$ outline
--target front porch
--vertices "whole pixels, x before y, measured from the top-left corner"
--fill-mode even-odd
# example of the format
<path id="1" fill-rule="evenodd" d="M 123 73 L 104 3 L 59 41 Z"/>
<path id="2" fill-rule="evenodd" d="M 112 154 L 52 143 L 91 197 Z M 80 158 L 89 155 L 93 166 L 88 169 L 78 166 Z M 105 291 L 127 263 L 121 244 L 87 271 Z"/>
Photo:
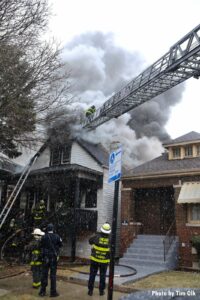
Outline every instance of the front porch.
<path id="1" fill-rule="evenodd" d="M 26 220 L 30 223 L 32 211 L 33 207 L 42 199 L 44 200 L 47 212 L 45 222 L 46 225 L 50 222 L 54 224 L 56 231 L 59 233 L 63 240 L 64 244 L 62 251 L 62 255 L 69 257 L 73 262 L 78 255 L 79 257 L 78 248 L 79 239 L 86 244 L 91 234 L 95 232 L 97 228 L 98 216 L 97 208 L 98 200 L 98 190 L 102 188 L 103 181 L 102 180 L 103 175 L 99 172 L 81 166 L 73 165 L 67 165 L 59 168 L 55 167 L 47 168 L 31 172 L 15 204 L 16 208 L 24 210 Z"/>

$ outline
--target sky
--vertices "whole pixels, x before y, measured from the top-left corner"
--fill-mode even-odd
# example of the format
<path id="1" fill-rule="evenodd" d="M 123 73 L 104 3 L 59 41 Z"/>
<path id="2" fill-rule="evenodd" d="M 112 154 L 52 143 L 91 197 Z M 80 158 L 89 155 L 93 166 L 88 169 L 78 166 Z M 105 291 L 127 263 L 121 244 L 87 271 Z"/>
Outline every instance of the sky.
<path id="1" fill-rule="evenodd" d="M 84 34 L 95 32 L 100 32 L 105 35 L 110 34 L 116 45 L 130 53 L 138 52 L 141 59 L 141 66 L 136 66 L 136 70 L 132 79 L 166 53 L 172 45 L 199 24 L 200 0 L 150 0 L 86 0 L 82 1 L 78 0 L 69 1 L 65 0 L 50 0 L 52 7 L 52 16 L 50 20 L 50 33 L 60 42 L 62 46 L 69 44 L 76 38 Z M 200 88 L 199 80 L 192 78 L 185 83 L 184 95 L 175 101 L 175 105 L 170 106 L 169 118 L 165 126 L 166 130 L 173 139 L 191 131 L 195 131 L 200 132 L 199 111 L 200 106 L 199 102 Z M 130 65 L 133 69 L 135 65 Z"/>

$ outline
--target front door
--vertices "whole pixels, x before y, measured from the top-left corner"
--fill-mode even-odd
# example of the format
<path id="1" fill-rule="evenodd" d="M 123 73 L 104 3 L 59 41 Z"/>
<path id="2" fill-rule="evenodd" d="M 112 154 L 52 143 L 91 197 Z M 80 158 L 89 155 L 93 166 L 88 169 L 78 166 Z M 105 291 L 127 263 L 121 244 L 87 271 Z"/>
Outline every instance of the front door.
<path id="1" fill-rule="evenodd" d="M 142 223 L 142 233 L 144 234 L 161 235 L 165 235 L 170 226 L 174 218 L 174 204 L 173 189 L 167 188 L 158 188 L 156 189 L 137 189 L 135 192 L 135 209 L 136 221 Z"/>

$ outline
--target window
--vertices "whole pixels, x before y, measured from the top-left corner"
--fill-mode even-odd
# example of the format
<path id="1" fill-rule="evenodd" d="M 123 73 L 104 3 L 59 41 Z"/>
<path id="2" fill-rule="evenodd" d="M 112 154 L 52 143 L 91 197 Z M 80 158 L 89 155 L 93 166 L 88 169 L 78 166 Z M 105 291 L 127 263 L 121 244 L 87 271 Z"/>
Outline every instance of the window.
<path id="1" fill-rule="evenodd" d="M 62 163 L 69 163 L 70 161 L 71 147 L 71 145 L 65 145 L 62 150 Z"/>
<path id="2" fill-rule="evenodd" d="M 188 218 L 189 223 L 200 223 L 200 203 L 196 204 L 190 204 L 189 206 L 188 213 L 189 211 Z"/>
<path id="3" fill-rule="evenodd" d="M 59 147 L 52 149 L 51 154 L 51 166 L 59 165 L 61 162 L 61 152 Z"/>
<path id="4" fill-rule="evenodd" d="M 185 149 L 185 157 L 192 157 L 193 155 L 193 147 L 191 146 L 186 146 Z"/>
<path id="5" fill-rule="evenodd" d="M 173 148 L 173 158 L 179 158 L 181 156 L 180 153 L 180 147 L 176 147 L 178 148 Z"/>
<path id="6" fill-rule="evenodd" d="M 97 191 L 96 189 L 92 189 L 88 188 L 86 191 L 85 202 L 85 208 L 92 208 L 97 207 Z"/>
<path id="7" fill-rule="evenodd" d="M 197 145 L 197 156 L 200 156 L 200 145 Z"/>
<path id="8" fill-rule="evenodd" d="M 52 148 L 51 153 L 51 166 L 53 166 L 68 163 L 70 162 L 71 146 L 72 145 L 64 145 L 66 146 L 61 146 L 54 148 Z"/>

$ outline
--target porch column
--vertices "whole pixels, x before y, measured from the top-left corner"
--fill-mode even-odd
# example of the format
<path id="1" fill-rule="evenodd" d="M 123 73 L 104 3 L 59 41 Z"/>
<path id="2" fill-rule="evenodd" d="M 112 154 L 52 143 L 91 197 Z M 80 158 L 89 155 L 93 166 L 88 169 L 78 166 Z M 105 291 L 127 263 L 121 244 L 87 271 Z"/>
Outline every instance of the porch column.
<path id="1" fill-rule="evenodd" d="M 71 236 L 71 258 L 72 262 L 75 261 L 76 253 L 76 237 L 77 231 L 76 220 L 77 218 L 76 213 L 78 206 L 80 190 L 80 178 L 78 177 L 76 177 L 75 182 L 75 190 L 74 205 L 73 216 L 73 220 Z"/>

